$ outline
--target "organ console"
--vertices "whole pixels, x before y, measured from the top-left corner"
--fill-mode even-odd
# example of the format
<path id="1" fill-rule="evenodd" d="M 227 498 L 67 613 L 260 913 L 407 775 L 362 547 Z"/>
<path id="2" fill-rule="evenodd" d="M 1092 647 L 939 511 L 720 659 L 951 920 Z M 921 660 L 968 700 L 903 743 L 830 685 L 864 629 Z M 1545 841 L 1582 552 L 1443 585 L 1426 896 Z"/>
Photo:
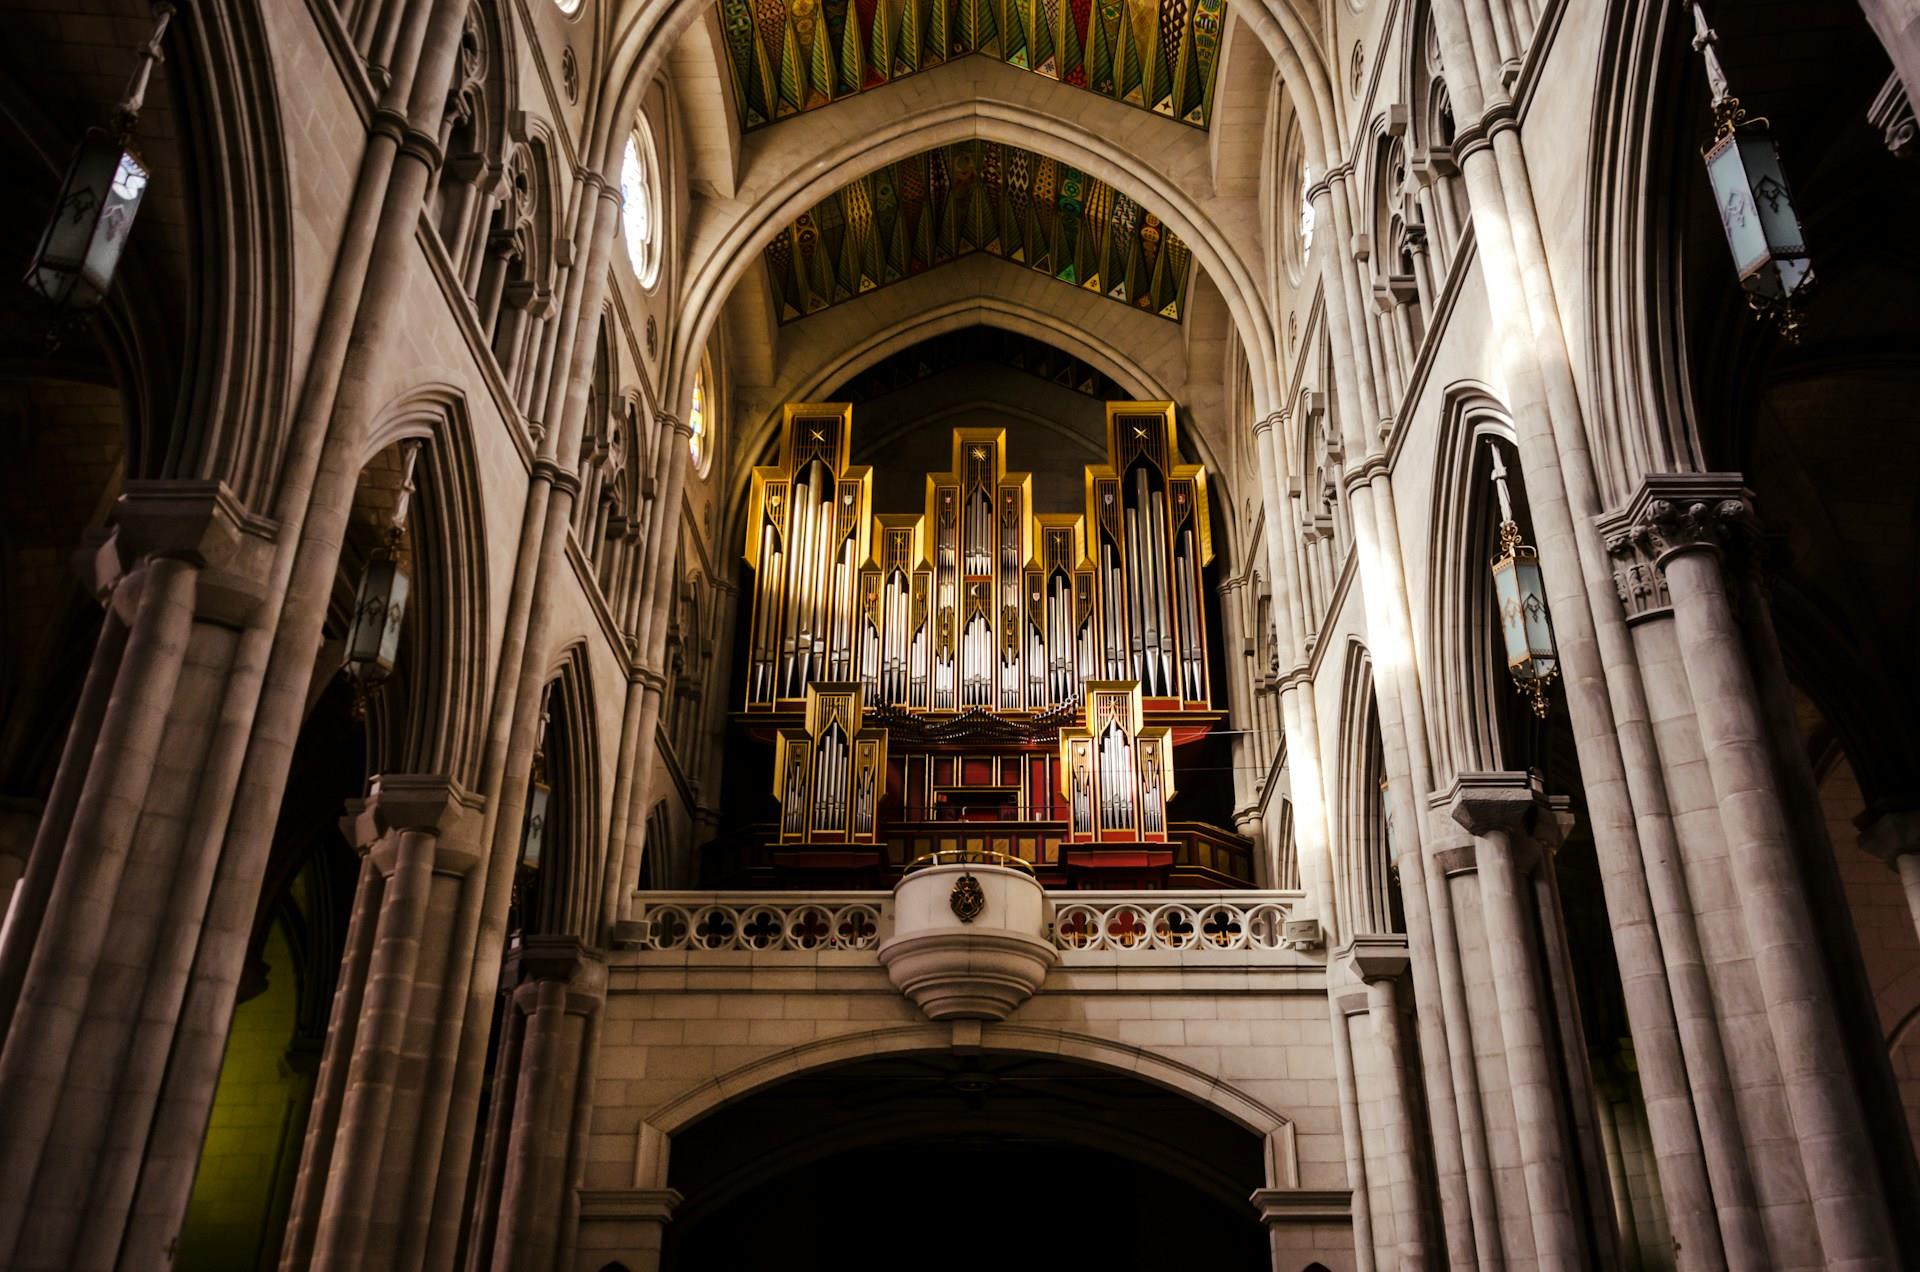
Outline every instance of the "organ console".
<path id="1" fill-rule="evenodd" d="M 917 852 L 965 847 L 978 837 L 949 829 L 993 824 L 981 846 L 1027 857 L 1049 882 L 1096 877 L 1103 883 L 1180 879 L 1215 886 L 1247 880 L 1248 845 L 1227 829 L 1171 821 L 1175 744 L 1202 735 L 1213 721 L 1202 572 L 1212 559 L 1205 469 L 1179 460 L 1176 409 L 1171 402 L 1109 403 L 1106 462 L 1086 467 L 1081 509 L 1035 510 L 1031 475 L 1009 468 L 1005 429 L 955 428 L 947 471 L 928 473 L 919 513 L 874 514 L 872 469 L 849 462 L 853 409 L 844 403 L 787 405 L 777 463 L 753 470 L 744 553 L 752 572 L 743 717 L 750 731 L 773 739 L 778 826 L 761 844 L 774 872 L 866 878 L 900 868 Z"/>

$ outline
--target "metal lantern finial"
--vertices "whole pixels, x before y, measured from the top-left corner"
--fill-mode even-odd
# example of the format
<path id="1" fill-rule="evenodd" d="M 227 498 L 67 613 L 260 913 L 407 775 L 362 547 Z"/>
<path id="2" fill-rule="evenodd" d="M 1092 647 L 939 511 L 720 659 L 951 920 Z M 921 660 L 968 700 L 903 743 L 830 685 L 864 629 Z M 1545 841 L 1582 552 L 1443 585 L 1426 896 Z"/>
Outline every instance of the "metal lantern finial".
<path id="1" fill-rule="evenodd" d="M 1489 441 L 1493 479 L 1502 519 L 1499 529 L 1499 554 L 1490 562 L 1509 672 L 1517 690 L 1527 697 L 1535 716 L 1545 720 L 1550 708 L 1546 688 L 1557 677 L 1558 663 L 1542 575 L 1535 550 L 1524 542 L 1522 533 L 1514 517 L 1506 470 L 1497 445 Z"/>
<path id="2" fill-rule="evenodd" d="M 379 546 L 371 553 L 357 592 L 353 618 L 346 641 L 345 667 L 354 684 L 356 712 L 363 712 L 367 694 L 390 676 L 397 658 L 400 635 L 410 591 L 410 548 L 406 527 L 420 446 L 419 441 L 403 443 L 401 482 L 393 513 Z"/>
<path id="3" fill-rule="evenodd" d="M 162 40 L 176 7 L 164 1 L 153 6 L 154 24 L 150 36 L 138 53 L 138 64 L 125 92 L 113 111 L 110 128 L 93 127 L 86 133 L 69 166 L 58 197 L 24 281 L 62 314 L 91 309 L 105 299 L 148 185 L 149 173 L 130 142 L 155 64 L 163 60 Z"/>
<path id="4" fill-rule="evenodd" d="M 1702 152 L 1722 223 L 1743 289 L 1757 317 L 1771 318 L 1788 341 L 1798 343 L 1800 315 L 1796 305 L 1816 282 L 1780 157 L 1765 117 L 1749 117 L 1730 87 L 1716 48 L 1718 38 L 1698 2 L 1691 5 L 1694 26 L 1693 47 L 1702 55 L 1710 89 L 1716 136 Z"/>

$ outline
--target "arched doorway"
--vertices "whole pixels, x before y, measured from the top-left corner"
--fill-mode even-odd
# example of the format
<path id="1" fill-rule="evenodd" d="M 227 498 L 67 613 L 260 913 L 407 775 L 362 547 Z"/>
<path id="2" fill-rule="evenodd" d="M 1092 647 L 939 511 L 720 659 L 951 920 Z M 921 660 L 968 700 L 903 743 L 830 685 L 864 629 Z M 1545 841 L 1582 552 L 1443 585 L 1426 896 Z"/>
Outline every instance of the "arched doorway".
<path id="1" fill-rule="evenodd" d="M 777 1266 L 797 1272 L 846 1266 L 849 1260 L 911 1263 L 921 1268 L 1087 1266 L 1116 1270 L 1179 1267 L 1263 1270 L 1270 1265 L 1266 1237 L 1247 1198 L 1265 1182 L 1261 1140 L 1247 1129 L 1180 1095 L 1125 1074 L 1043 1056 L 943 1051 L 866 1060 L 798 1077 L 717 1111 L 675 1135 L 669 1181 L 685 1198 L 668 1233 L 662 1269 Z"/>

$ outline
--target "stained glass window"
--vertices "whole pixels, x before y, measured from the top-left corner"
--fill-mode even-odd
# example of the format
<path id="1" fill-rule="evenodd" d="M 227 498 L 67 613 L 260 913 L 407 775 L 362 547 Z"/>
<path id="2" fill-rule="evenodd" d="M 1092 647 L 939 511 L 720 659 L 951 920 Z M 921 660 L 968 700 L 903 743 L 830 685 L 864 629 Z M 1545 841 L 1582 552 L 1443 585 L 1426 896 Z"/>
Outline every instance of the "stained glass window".
<path id="1" fill-rule="evenodd" d="M 704 471 L 708 440 L 706 396 L 706 368 L 703 362 L 696 372 L 688 421 L 690 430 L 689 445 L 692 461 L 696 471 Z"/>
<path id="2" fill-rule="evenodd" d="M 645 135 L 643 128 L 629 135 L 624 152 L 621 177 L 623 227 L 630 264 L 636 278 L 643 287 L 652 287 L 657 278 L 659 261 L 659 200 L 652 143 Z"/>

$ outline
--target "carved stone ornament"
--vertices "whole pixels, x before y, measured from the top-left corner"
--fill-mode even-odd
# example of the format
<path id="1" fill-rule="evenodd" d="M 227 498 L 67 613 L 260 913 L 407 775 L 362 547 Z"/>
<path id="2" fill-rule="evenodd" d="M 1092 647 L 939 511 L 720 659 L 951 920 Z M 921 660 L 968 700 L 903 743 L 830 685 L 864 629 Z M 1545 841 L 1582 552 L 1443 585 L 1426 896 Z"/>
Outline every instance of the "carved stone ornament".
<path id="1" fill-rule="evenodd" d="M 1623 529 L 1607 535 L 1606 544 L 1613 561 L 1613 575 L 1618 595 L 1629 623 L 1671 610 L 1671 601 L 1664 575 L 1638 538 Z"/>
<path id="2" fill-rule="evenodd" d="M 1758 530 L 1748 494 L 1737 474 L 1717 473 L 1648 474 L 1634 498 L 1624 508 L 1599 520 L 1599 527 L 1613 562 L 1616 588 L 1629 622 L 1667 611 L 1671 606 L 1665 574 L 1665 558 L 1678 551 L 1701 548 L 1725 552 L 1731 568 L 1740 569 L 1751 565 Z"/>
<path id="3" fill-rule="evenodd" d="M 949 905 L 955 915 L 964 923 L 973 923 L 986 910 L 986 898 L 977 878 L 970 873 L 960 876 L 955 882 L 949 896 Z"/>

